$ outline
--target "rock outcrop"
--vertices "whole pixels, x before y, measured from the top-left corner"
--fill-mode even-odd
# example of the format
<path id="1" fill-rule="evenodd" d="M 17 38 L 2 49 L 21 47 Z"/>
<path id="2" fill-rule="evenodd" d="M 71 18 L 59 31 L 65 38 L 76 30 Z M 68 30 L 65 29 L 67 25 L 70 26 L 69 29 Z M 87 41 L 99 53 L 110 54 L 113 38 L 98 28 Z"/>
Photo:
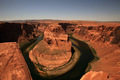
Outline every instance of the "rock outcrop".
<path id="1" fill-rule="evenodd" d="M 44 32 L 47 27 L 49 24 L 50 23 L 39 23 L 38 27 L 37 25 L 38 31 L 40 31 Z"/>
<path id="2" fill-rule="evenodd" d="M 30 51 L 29 56 L 31 60 L 35 65 L 37 67 L 39 65 L 43 65 L 38 67 L 40 68 L 37 68 L 39 73 L 41 74 L 39 75 L 43 75 L 44 73 L 44 76 L 49 77 L 51 76 L 46 73 L 43 71 L 51 70 L 51 71 L 55 69 L 53 68 L 56 68 L 65 64 L 69 61 L 72 55 L 71 50 L 71 43 L 68 39 L 68 36 L 60 25 L 55 25 L 51 24 L 53 25 L 49 25 L 46 29 L 44 33 L 44 39 L 37 44 L 33 49 L 33 50 Z M 57 73 L 55 76 L 58 75 Z M 53 74 L 52 76 L 54 76 Z"/>
<path id="3" fill-rule="evenodd" d="M 70 33 L 74 31 L 76 26 L 78 25 L 74 23 L 59 23 L 59 25 L 61 25 L 64 30 L 68 33 Z"/>
<path id="4" fill-rule="evenodd" d="M 0 24 L 0 42 L 17 42 L 20 35 L 22 34 L 21 25 L 20 23 L 4 23 Z"/>
<path id="5" fill-rule="evenodd" d="M 119 66 L 120 61 L 120 54 L 119 56 L 120 50 L 120 26 L 118 25 L 114 26 L 110 25 L 103 25 L 99 26 L 93 25 L 95 26 L 90 25 L 92 26 L 80 26 L 75 29 L 74 34 L 76 37 L 77 38 L 81 40 L 87 41 L 87 43 L 91 45 L 96 51 L 98 56 L 99 56 L 100 59 L 92 64 L 91 69 L 93 71 L 103 71 L 108 73 L 110 78 L 112 79 L 110 80 L 119 80 L 120 78 L 120 72 L 119 74 L 120 70 L 119 71 L 120 65 Z"/>
<path id="6" fill-rule="evenodd" d="M 50 48 L 53 49 L 57 49 L 69 51 L 71 50 L 71 43 L 68 39 L 68 36 L 60 25 L 49 25 L 49 28 L 48 26 L 44 33 L 44 41 L 46 41 Z"/>
<path id="7" fill-rule="evenodd" d="M 24 41 L 30 40 L 35 38 L 36 37 L 35 33 L 36 35 L 35 30 L 36 29 L 35 25 L 24 23 L 1 23 L 0 26 L 0 42 L 19 42 L 17 43 Z"/>
<path id="8" fill-rule="evenodd" d="M 108 42 L 114 44 L 119 44 L 120 40 L 120 35 L 119 37 L 120 33 L 120 26 L 115 27 L 107 26 L 101 25 L 103 26 L 90 26 L 88 27 L 84 26 L 80 26 L 75 29 L 74 34 L 79 35 L 87 40 L 95 42 L 97 41 L 104 42 L 102 43 Z"/>
<path id="9" fill-rule="evenodd" d="M 6 43 L 0 43 L 0 80 L 32 80 L 30 72 L 25 61 L 19 48 L 17 43 L 15 42 L 8 42 Z"/>
<path id="10" fill-rule="evenodd" d="M 106 72 L 110 75 L 108 76 L 114 80 L 119 80 L 120 78 L 120 72 L 119 74 L 120 70 L 120 54 L 119 56 L 120 52 L 120 47 L 119 46 L 114 44 L 113 46 L 113 44 L 109 45 L 106 45 L 106 43 L 104 44 L 98 42 L 94 43 L 90 43 L 95 50 L 97 51 L 97 55 L 98 55 L 100 59 L 97 61 L 91 64 L 92 65 L 91 68 L 92 71 L 101 71 Z"/>
<path id="11" fill-rule="evenodd" d="M 97 71 L 91 71 L 89 72 L 84 75 L 83 76 L 80 80 L 110 80 L 108 74 L 103 72 L 104 71 L 95 72 Z"/>

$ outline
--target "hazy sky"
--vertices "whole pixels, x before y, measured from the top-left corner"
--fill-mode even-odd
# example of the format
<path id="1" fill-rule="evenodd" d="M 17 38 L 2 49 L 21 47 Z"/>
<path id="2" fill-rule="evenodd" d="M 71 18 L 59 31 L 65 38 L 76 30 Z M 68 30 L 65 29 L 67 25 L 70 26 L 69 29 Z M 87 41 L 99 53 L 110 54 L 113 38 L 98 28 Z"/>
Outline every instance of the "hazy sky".
<path id="1" fill-rule="evenodd" d="M 120 21 L 120 0 L 0 0 L 0 21 L 7 20 L 18 20 L 35 19 L 49 19 L 72 20 L 88 20 L 97 21 Z"/>

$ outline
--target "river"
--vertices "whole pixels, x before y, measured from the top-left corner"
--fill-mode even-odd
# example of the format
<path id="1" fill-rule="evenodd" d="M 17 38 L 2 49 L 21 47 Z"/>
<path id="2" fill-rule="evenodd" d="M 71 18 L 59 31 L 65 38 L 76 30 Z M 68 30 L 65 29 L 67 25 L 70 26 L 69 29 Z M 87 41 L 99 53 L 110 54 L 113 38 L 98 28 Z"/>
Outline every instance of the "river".
<path id="1" fill-rule="evenodd" d="M 37 74 L 39 74 L 37 70 L 36 69 L 36 68 L 29 58 L 29 51 L 34 48 L 34 47 L 37 43 L 43 39 L 43 35 L 42 37 L 39 37 L 33 41 L 30 45 L 26 46 L 26 48 L 22 50 L 23 54 L 24 57 L 27 63 L 31 73 L 33 80 L 81 80 L 79 79 L 83 76 L 81 75 L 84 75 L 88 70 L 89 72 L 90 66 L 91 68 L 90 63 L 98 59 L 97 54 L 96 56 L 96 51 L 89 45 L 83 41 L 81 41 L 71 36 L 73 35 L 69 35 L 69 39 L 72 43 L 72 48 L 71 53 L 72 51 L 72 56 L 69 62 L 66 64 L 62 66 L 58 67 L 57 68 L 53 70 L 47 71 L 47 75 L 48 75 L 47 79 L 42 77 Z M 59 76 L 51 77 L 49 76 L 52 75 L 55 74 L 55 75 L 59 74 Z"/>

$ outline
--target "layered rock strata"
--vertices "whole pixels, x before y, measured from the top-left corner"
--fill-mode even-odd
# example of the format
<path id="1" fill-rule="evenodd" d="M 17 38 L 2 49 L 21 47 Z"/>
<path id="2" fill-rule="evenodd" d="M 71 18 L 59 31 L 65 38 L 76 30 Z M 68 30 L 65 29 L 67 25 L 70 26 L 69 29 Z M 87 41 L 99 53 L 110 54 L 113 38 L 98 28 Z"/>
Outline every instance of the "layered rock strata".
<path id="1" fill-rule="evenodd" d="M 97 61 L 93 63 L 92 64 L 91 70 L 96 71 L 103 71 L 107 73 L 108 73 L 108 74 L 111 79 L 112 80 L 119 80 L 120 78 L 120 64 L 119 66 L 120 60 L 120 54 L 119 56 L 120 50 L 120 27 L 119 25 L 115 26 L 109 26 L 111 25 L 105 26 L 106 25 L 102 25 L 100 26 L 80 26 L 75 29 L 74 34 L 76 37 L 77 38 L 81 40 L 87 41 L 88 44 L 92 45 L 92 47 L 96 50 L 97 54 L 98 55 L 100 59 Z"/>
<path id="2" fill-rule="evenodd" d="M 49 47 L 52 49 L 57 49 L 69 51 L 71 50 L 71 43 L 68 39 L 68 36 L 60 25 L 49 25 L 49 28 L 48 26 L 44 33 L 44 41 L 48 43 L 46 44 L 49 44 Z"/>
<path id="3" fill-rule="evenodd" d="M 42 70 L 43 68 L 43 71 L 50 70 L 52 70 L 57 67 L 61 66 L 67 63 L 70 59 L 72 55 L 71 50 L 71 43 L 68 39 L 68 36 L 60 25 L 55 25 L 51 24 L 53 25 L 49 25 L 46 29 L 44 33 L 44 39 L 37 44 L 33 49 L 33 50 L 30 51 L 29 56 L 32 62 L 37 66 L 38 64 L 41 65 L 42 68 L 41 69 L 39 68 L 37 68 L 40 73 L 41 76 L 42 74 Z M 45 73 L 43 72 L 43 73 L 47 75 L 47 73 Z M 57 73 L 56 75 L 58 75 Z"/>
<path id="4" fill-rule="evenodd" d="M 113 27 L 111 26 L 107 26 L 101 25 L 103 26 L 88 26 L 90 27 L 83 26 L 79 26 L 75 29 L 74 33 L 75 35 L 79 35 L 87 40 L 95 42 L 98 41 L 105 43 L 108 42 L 114 44 L 119 44 L 120 40 L 120 26 Z"/>

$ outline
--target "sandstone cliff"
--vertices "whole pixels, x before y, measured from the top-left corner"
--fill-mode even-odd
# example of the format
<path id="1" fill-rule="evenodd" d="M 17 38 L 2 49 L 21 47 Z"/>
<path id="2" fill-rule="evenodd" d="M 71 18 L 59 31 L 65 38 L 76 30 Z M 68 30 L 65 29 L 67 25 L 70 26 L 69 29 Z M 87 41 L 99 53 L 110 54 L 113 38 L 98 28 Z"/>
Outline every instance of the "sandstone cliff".
<path id="1" fill-rule="evenodd" d="M 108 73 L 109 76 L 111 80 L 119 80 L 120 76 L 120 69 L 119 71 L 120 65 L 119 66 L 120 60 L 120 54 L 119 56 L 120 50 L 120 26 L 118 25 L 114 26 L 110 25 L 103 25 L 95 26 L 97 25 L 91 26 L 93 25 L 89 26 L 86 26 L 82 25 L 84 26 L 79 26 L 75 29 L 74 33 L 75 37 L 81 40 L 87 41 L 87 43 L 91 45 L 96 51 L 98 56 L 99 56 L 100 59 L 97 61 L 93 63 L 92 64 L 91 70 L 96 71 L 102 71 Z"/>
<path id="2" fill-rule="evenodd" d="M 100 26 L 92 26 L 88 27 L 84 26 L 79 26 L 75 29 L 74 34 L 79 35 L 87 40 L 96 42 L 97 41 L 103 42 L 103 43 L 107 42 L 115 44 L 119 44 L 120 40 L 120 35 L 119 37 L 120 33 L 120 26 L 115 27 L 113 26 L 114 27 L 109 26 L 105 26 L 104 25 Z"/>
<path id="3" fill-rule="evenodd" d="M 64 49 L 68 51 L 70 51 L 71 47 L 70 48 L 71 43 L 68 39 L 68 36 L 60 25 L 49 25 L 49 28 L 48 26 L 44 33 L 44 41 L 45 41 L 50 45 L 51 49 L 57 49 L 64 50 Z M 64 44 L 64 45 L 63 46 L 63 44 Z"/>
<path id="4" fill-rule="evenodd" d="M 15 42 L 8 42 L 6 43 L 0 43 L 0 80 L 32 80 L 30 73 L 30 72 L 24 59 L 17 43 Z"/>
<path id="5" fill-rule="evenodd" d="M 30 51 L 29 56 L 31 60 L 35 65 L 37 67 L 37 65 L 42 65 L 38 67 L 40 68 L 37 68 L 39 73 L 42 77 L 44 73 L 44 76 L 49 77 L 50 77 L 49 74 L 48 74 L 43 71 L 51 70 L 51 71 L 55 68 L 63 65 L 67 63 L 70 59 L 72 55 L 71 50 L 71 43 L 68 39 L 68 36 L 60 25 L 56 25 L 52 24 L 50 25 L 49 25 L 46 29 L 44 33 L 44 39 L 37 44 L 33 49 L 33 50 Z M 56 75 L 52 75 L 54 76 L 58 75 L 57 73 Z"/>
<path id="6" fill-rule="evenodd" d="M 35 25 L 24 23 L 4 23 L 0 24 L 0 42 L 21 42 L 22 41 L 34 39 L 36 35 L 34 34 L 36 34 L 35 31 Z"/>

